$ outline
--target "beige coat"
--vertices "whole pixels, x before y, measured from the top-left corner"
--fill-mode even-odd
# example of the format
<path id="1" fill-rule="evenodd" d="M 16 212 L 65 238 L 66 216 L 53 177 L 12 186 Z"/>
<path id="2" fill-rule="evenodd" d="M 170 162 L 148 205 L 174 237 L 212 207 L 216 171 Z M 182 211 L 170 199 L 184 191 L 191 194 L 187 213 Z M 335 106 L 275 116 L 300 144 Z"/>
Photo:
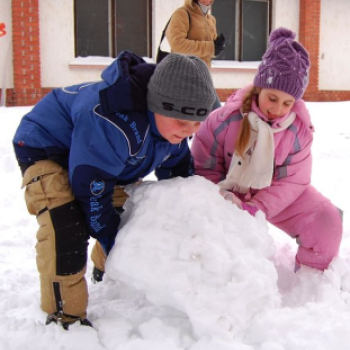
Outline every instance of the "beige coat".
<path id="1" fill-rule="evenodd" d="M 214 57 L 214 50 L 215 52 L 214 41 L 217 37 L 216 26 L 216 18 L 210 14 L 204 15 L 199 6 L 192 0 L 185 0 L 184 5 L 176 10 L 173 14 L 166 32 L 166 36 L 170 45 L 172 52 L 195 55 L 199 57 L 210 67 L 212 58 Z M 190 25 L 189 22 L 189 18 L 188 13 L 190 16 Z"/>

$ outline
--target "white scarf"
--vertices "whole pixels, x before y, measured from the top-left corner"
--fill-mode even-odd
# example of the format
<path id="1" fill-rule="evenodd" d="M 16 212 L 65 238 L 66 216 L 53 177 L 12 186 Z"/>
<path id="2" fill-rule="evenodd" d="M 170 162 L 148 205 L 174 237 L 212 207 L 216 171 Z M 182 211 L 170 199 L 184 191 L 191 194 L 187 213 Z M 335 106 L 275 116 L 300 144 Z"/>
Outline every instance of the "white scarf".
<path id="1" fill-rule="evenodd" d="M 235 151 L 225 180 L 221 181 L 218 185 L 223 189 L 236 191 L 240 193 L 247 193 L 250 188 L 259 189 L 270 186 L 272 181 L 274 162 L 274 155 L 275 147 L 273 134 L 286 129 L 293 123 L 296 117 L 295 113 L 291 112 L 288 117 L 281 123 L 279 128 L 272 129 L 267 122 L 263 120 L 254 112 L 249 112 L 247 117 L 251 126 L 250 135 L 250 139 L 242 157 Z"/>

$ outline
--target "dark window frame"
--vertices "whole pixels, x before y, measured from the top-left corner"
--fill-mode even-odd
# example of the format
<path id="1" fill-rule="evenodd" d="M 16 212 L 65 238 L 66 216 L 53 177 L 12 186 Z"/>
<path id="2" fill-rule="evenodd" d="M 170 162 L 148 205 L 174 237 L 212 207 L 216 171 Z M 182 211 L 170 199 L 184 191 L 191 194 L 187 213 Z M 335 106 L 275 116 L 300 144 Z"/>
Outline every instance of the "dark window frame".
<path id="1" fill-rule="evenodd" d="M 108 14 L 108 18 L 104 19 L 110 24 L 108 29 L 109 35 L 108 41 L 109 43 L 109 56 L 106 57 L 117 57 L 118 53 L 117 46 L 118 37 L 117 39 L 117 7 L 116 0 L 107 0 L 110 12 Z M 151 57 L 152 53 L 152 0 L 144 0 L 147 1 L 146 7 L 147 35 L 146 53 L 141 56 Z M 76 1 L 74 1 L 74 22 L 75 52 L 75 57 L 79 57 L 78 37 L 78 33 L 76 15 L 78 11 Z M 99 56 L 105 56 L 104 54 Z"/>
<path id="2" fill-rule="evenodd" d="M 226 60 L 245 61 L 243 59 L 243 47 L 244 43 L 243 38 L 243 2 L 246 1 L 262 2 L 267 3 L 268 7 L 267 14 L 268 14 L 267 23 L 268 29 L 267 27 L 266 40 L 266 49 L 268 45 L 268 36 L 271 31 L 272 27 L 272 14 L 273 0 L 235 0 L 236 10 L 239 13 L 235 15 L 239 19 L 234 18 L 232 21 L 235 29 L 235 32 L 238 31 L 238 35 L 236 36 L 237 44 L 235 40 L 234 49 L 234 59 L 230 58 Z M 216 13 L 215 15 L 215 3 L 214 1 L 212 12 L 216 19 L 217 23 L 217 27 L 221 26 L 220 25 L 220 19 Z M 224 54 L 220 54 L 215 60 L 225 60 L 225 59 L 221 57 Z M 221 30 L 218 28 L 218 33 Z"/>

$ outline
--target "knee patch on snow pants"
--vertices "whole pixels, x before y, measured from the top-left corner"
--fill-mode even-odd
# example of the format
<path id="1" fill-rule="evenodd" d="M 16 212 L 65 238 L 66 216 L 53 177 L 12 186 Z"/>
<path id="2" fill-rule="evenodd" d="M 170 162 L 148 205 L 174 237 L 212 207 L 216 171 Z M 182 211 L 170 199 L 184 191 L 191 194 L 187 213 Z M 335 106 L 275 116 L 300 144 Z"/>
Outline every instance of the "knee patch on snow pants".
<path id="1" fill-rule="evenodd" d="M 87 285 L 84 277 L 86 269 L 88 238 L 89 239 L 88 231 L 84 216 L 80 207 L 73 195 L 69 183 L 68 172 L 53 161 L 46 160 L 38 162 L 26 170 L 23 180 L 23 186 L 26 186 L 25 197 L 28 210 L 32 215 L 36 215 L 39 226 L 36 245 L 37 259 L 37 267 L 40 274 L 41 290 L 41 308 L 48 313 L 61 313 L 69 320 L 69 316 L 86 318 L 86 313 L 88 298 Z"/>

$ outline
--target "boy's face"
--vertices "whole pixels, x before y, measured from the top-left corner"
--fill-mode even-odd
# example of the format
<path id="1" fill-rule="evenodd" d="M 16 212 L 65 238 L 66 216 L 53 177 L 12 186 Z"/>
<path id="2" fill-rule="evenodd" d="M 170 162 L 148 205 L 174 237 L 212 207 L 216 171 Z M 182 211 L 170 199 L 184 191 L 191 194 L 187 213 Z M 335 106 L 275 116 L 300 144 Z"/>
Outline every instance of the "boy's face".
<path id="1" fill-rule="evenodd" d="M 201 122 L 195 121 L 190 121 L 172 118 L 160 114 L 154 113 L 156 125 L 158 130 L 162 137 L 172 144 L 178 144 L 184 139 L 191 136 L 198 131 Z"/>

